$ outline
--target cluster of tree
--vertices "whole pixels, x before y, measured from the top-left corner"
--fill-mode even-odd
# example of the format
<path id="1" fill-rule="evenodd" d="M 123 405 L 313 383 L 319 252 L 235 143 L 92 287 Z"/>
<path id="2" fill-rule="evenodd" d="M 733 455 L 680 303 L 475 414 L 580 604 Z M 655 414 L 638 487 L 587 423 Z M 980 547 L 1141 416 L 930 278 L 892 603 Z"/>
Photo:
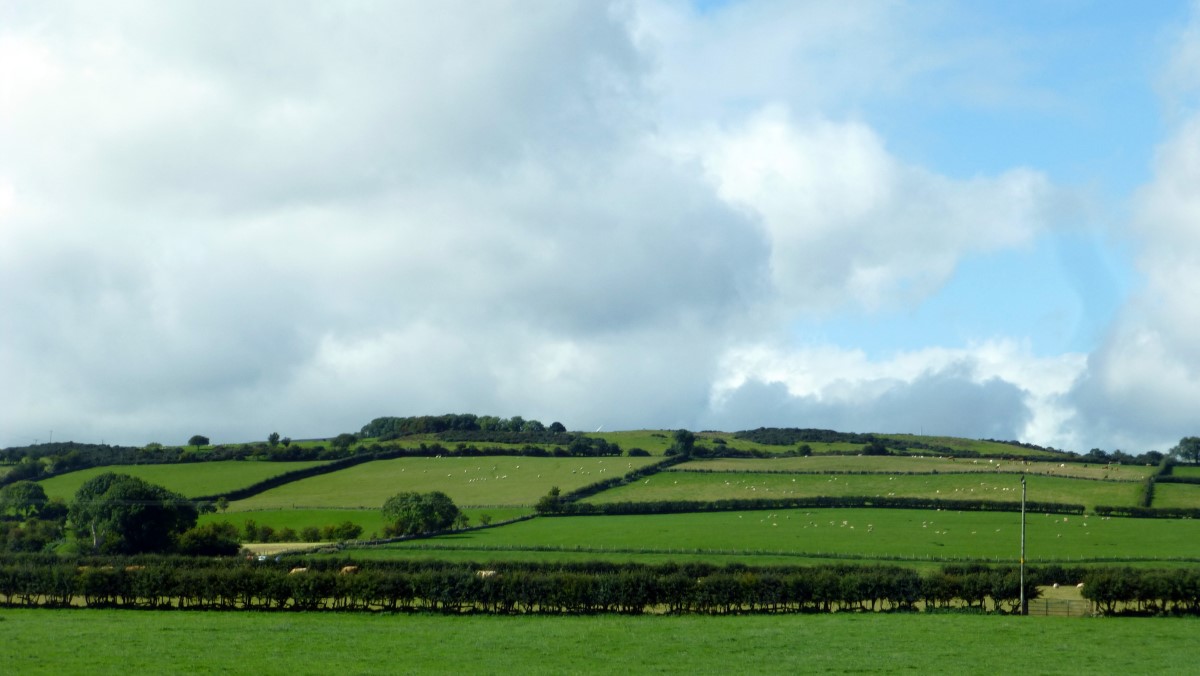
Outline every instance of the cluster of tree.
<path id="1" fill-rule="evenodd" d="M 1170 454 L 1184 462 L 1195 464 L 1200 463 L 1200 437 L 1191 436 L 1182 438 L 1178 444 L 1170 450 Z"/>
<path id="2" fill-rule="evenodd" d="M 19 481 L 0 488 L 0 552 L 35 552 L 42 551 L 63 538 L 63 526 L 67 513 L 67 505 L 61 499 L 49 500 L 41 485 L 30 481 Z"/>
<path id="3" fill-rule="evenodd" d="M 840 432 L 832 430 L 807 428 L 771 428 L 762 427 L 752 430 L 745 430 L 734 433 L 735 438 L 741 439 L 765 445 L 782 446 L 789 446 L 804 442 L 834 443 L 838 442 L 860 444 L 866 444 L 877 440 L 874 434 L 867 434 Z"/>
<path id="4" fill-rule="evenodd" d="M 49 500 L 40 484 L 24 481 L 9 484 L 0 490 L 0 551 L 46 551 L 62 543 L 68 534 L 75 536 L 76 548 L 99 553 L 127 553 L 173 551 L 198 554 L 236 553 L 237 541 L 211 525 L 197 529 L 196 524 L 200 510 L 198 504 L 180 495 L 136 477 L 108 472 L 89 479 L 78 490 L 69 505 L 58 499 Z"/>
<path id="5" fill-rule="evenodd" d="M 385 522 L 385 533 L 390 536 L 402 536 L 423 535 L 453 529 L 460 529 L 466 527 L 468 521 L 466 517 L 446 494 L 439 490 L 426 493 L 412 492 L 404 492 L 391 497 L 383 504 L 382 511 Z"/>
<path id="6" fill-rule="evenodd" d="M 68 517 L 76 536 L 89 545 L 91 551 L 101 553 L 129 553 L 167 551 L 173 549 L 176 537 L 196 525 L 199 514 L 197 505 L 183 496 L 134 476 L 107 472 L 86 481 L 78 490 L 69 507 Z"/>
<path id="7" fill-rule="evenodd" d="M 227 524 L 232 531 L 235 538 L 247 543 L 298 542 L 340 542 L 359 539 L 363 532 L 362 527 L 349 521 L 320 527 L 314 526 L 306 526 L 297 530 L 290 527 L 275 528 L 269 525 L 257 523 L 253 520 L 247 518 L 239 534 L 238 529 L 227 522 L 220 522 Z"/>
<path id="8" fill-rule="evenodd" d="M 1189 568 L 1162 570 L 1105 567 L 1089 569 L 1083 577 L 1083 596 L 1094 603 L 1103 614 L 1158 615 L 1200 615 L 1200 570 Z"/>
<path id="9" fill-rule="evenodd" d="M 18 559 L 0 563 L 0 604 L 8 606 L 67 605 L 77 598 L 93 607 L 338 610 L 358 610 L 568 614 L 669 612 L 679 614 L 712 614 L 916 611 L 922 601 L 928 610 L 965 609 L 1014 613 L 1022 590 L 1016 569 L 950 565 L 923 577 L 916 570 L 895 566 L 748 567 L 743 565 L 671 564 L 651 565 L 596 563 L 551 565 L 514 562 L 487 564 L 414 561 L 402 566 L 350 561 L 308 561 L 299 569 L 287 565 L 134 559 L 67 563 Z M 1026 581 L 1026 598 L 1036 598 L 1038 578 L 1031 574 Z"/>
<path id="10" fill-rule="evenodd" d="M 448 414 L 439 416 L 387 417 L 376 418 L 361 428 L 359 438 L 377 438 L 381 440 L 389 440 L 416 434 L 438 434 L 452 431 L 459 432 L 481 432 L 537 433 L 547 432 L 559 434 L 565 433 L 566 429 L 561 423 L 555 422 L 547 426 L 536 420 L 526 420 L 519 415 L 506 419 L 493 416 L 479 416 L 472 414 Z"/>
<path id="11" fill-rule="evenodd" d="M 653 514 L 825 508 L 890 508 L 905 509 L 1012 512 L 1021 510 L 1021 503 L 980 500 L 960 500 L 912 497 L 819 496 L 792 498 L 725 499 L 712 501 L 695 501 L 683 500 L 603 503 L 583 503 L 559 496 L 553 492 L 543 498 L 535 505 L 539 514 L 561 516 Z M 1086 506 L 1077 504 L 1049 502 L 1026 502 L 1027 511 L 1039 513 L 1083 514 Z"/>
<path id="12" fill-rule="evenodd" d="M 1089 451 L 1077 457 L 1076 460 L 1088 463 L 1103 464 L 1120 464 L 1129 465 L 1133 464 L 1148 465 L 1156 465 L 1161 463 L 1166 456 L 1161 452 L 1153 450 L 1138 455 L 1134 455 L 1118 450 L 1108 452 L 1098 448 L 1093 448 Z"/>
<path id="13" fill-rule="evenodd" d="M 438 433 L 435 437 L 441 441 L 451 443 L 467 442 L 472 443 L 538 444 L 557 445 L 568 445 L 581 440 L 592 440 L 587 437 L 562 431 L 552 431 L 548 429 L 542 429 L 537 431 L 517 431 L 499 430 L 495 431 L 475 430 L 455 430 Z"/>

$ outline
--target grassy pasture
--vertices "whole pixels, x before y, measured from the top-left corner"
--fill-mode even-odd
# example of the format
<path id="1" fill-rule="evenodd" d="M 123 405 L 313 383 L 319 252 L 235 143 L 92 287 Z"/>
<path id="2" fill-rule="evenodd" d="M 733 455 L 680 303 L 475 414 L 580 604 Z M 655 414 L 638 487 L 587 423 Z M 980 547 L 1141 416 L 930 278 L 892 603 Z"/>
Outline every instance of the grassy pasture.
<path id="1" fill-rule="evenodd" d="M 631 431 L 622 431 L 586 433 L 585 437 L 600 438 L 610 443 L 616 443 L 624 452 L 632 448 L 640 448 L 656 456 L 661 456 L 673 443 L 672 435 L 674 431 L 664 430 L 635 430 Z"/>
<path id="2" fill-rule="evenodd" d="M 1172 474 L 1183 477 L 1195 477 L 1200 478 L 1200 466 L 1196 465 L 1175 465 L 1172 470 Z"/>
<path id="3" fill-rule="evenodd" d="M 297 531 L 308 526 L 320 528 L 349 521 L 363 528 L 363 538 L 369 537 L 373 532 L 382 535 L 385 524 L 380 509 L 286 509 L 203 514 L 198 522 L 202 525 L 209 522 L 229 522 L 242 531 L 247 520 L 252 520 L 258 525 L 268 525 L 277 530 L 287 527 Z M 476 507 L 461 510 L 468 516 L 470 526 L 480 525 L 480 515 L 487 514 L 492 517 L 493 522 L 500 522 L 528 514 L 531 509 L 516 507 Z"/>
<path id="4" fill-rule="evenodd" d="M 673 443 L 674 430 L 639 430 L 635 431 L 625 431 L 586 433 L 584 436 L 602 438 L 611 443 L 617 443 L 624 451 L 633 448 L 641 448 L 656 456 L 661 456 Z M 723 440 L 727 448 L 749 451 L 759 451 L 778 455 L 788 450 L 794 450 L 795 446 L 783 446 L 762 444 L 737 438 L 731 433 L 723 432 L 696 432 L 696 443 L 703 445 L 713 445 L 713 441 L 717 439 Z M 814 454 L 856 452 L 862 449 L 863 445 L 845 442 L 824 443 L 820 442 L 808 442 Z"/>
<path id="5" fill-rule="evenodd" d="M 383 525 L 382 515 L 379 509 L 366 510 L 352 509 L 326 509 L 322 510 L 310 509 L 282 509 L 247 512 L 236 512 L 216 513 L 201 515 L 199 522 L 200 526 L 210 522 L 229 522 L 242 531 L 247 520 L 254 521 L 258 526 L 269 525 L 277 531 L 283 528 L 291 528 L 297 532 L 306 527 L 311 526 L 319 528 L 349 521 L 362 527 L 365 537 L 374 532 L 382 533 Z"/>
<path id="6" fill-rule="evenodd" d="M 628 501 L 704 500 L 830 496 L 911 497 L 953 499 L 981 499 L 1003 502 L 1020 502 L 1020 476 L 1007 474 L 992 475 L 962 474 L 915 475 L 835 475 L 702 472 L 669 471 L 592 496 L 584 501 L 598 504 Z M 1028 500 L 1095 505 L 1134 505 L 1139 484 L 1132 482 L 1093 481 L 1056 477 L 1029 477 L 1028 482 Z"/>
<path id="7" fill-rule="evenodd" d="M 1106 470 L 1105 465 L 1026 461 L 999 461 L 984 459 L 964 459 L 954 460 L 932 456 L 825 456 L 816 455 L 808 457 L 784 457 L 764 459 L 724 458 L 691 461 L 674 467 L 675 471 L 699 470 L 741 472 L 836 472 L 953 473 L 1022 472 L 1038 475 L 1130 481 L 1141 481 L 1154 472 L 1157 468 L 1133 465 L 1111 466 Z"/>
<path id="8" fill-rule="evenodd" d="M 1107 673 L 1188 673 L 1195 669 L 1193 653 L 1185 648 L 1200 628 L 1197 619 L 1093 619 L 947 615 L 865 615 L 855 614 L 722 617 L 668 616 L 525 617 L 224 612 L 144 612 L 101 610 L 2 610 L 0 620 L 6 640 L 0 643 L 0 661 L 9 673 L 31 675 L 73 673 L 110 674 L 146 673 L 383 674 L 395 673 L 554 674 L 900 673 L 995 674 L 1001 651 L 1004 672 L 1050 674 Z"/>
<path id="9" fill-rule="evenodd" d="M 1154 490 L 1154 495 L 1152 506 L 1156 508 L 1200 508 L 1200 485 L 1186 484 L 1156 483 Z"/>
<path id="10" fill-rule="evenodd" d="M 654 462 L 655 458 L 625 458 L 444 457 L 440 458 L 406 458 L 365 463 L 336 472 L 291 483 L 231 504 L 231 511 L 296 508 L 379 508 L 391 496 L 404 491 L 443 491 L 461 507 L 504 507 L 531 506 L 555 485 L 565 492 Z"/>
<path id="11" fill-rule="evenodd" d="M 954 437 L 917 435 L 909 434 L 879 434 L 878 437 L 902 443 L 922 443 L 973 452 L 986 456 L 992 455 L 1001 456 L 1036 457 L 1061 457 L 1057 454 L 1003 443 Z"/>
<path id="12" fill-rule="evenodd" d="M 385 546 L 402 558 L 407 550 L 438 546 L 476 551 L 475 559 L 497 557 L 506 549 L 614 552 L 658 554 L 683 553 L 719 553 L 749 556 L 808 555 L 940 560 L 987 560 L 1015 563 L 1019 550 L 1020 514 L 886 509 L 816 509 L 630 516 L 546 517 L 495 528 Z M 1027 516 L 1027 555 L 1029 562 L 1076 561 L 1083 559 L 1117 559 L 1130 561 L 1185 558 L 1200 559 L 1200 521 L 1102 518 L 1034 514 Z"/>
<path id="13" fill-rule="evenodd" d="M 216 494 L 247 486 L 280 474 L 327 463 L 323 461 L 293 462 L 220 461 L 209 462 L 173 464 L 122 465 L 90 468 L 50 478 L 40 482 L 48 496 L 70 499 L 85 481 L 106 472 L 129 474 L 189 497 Z"/>

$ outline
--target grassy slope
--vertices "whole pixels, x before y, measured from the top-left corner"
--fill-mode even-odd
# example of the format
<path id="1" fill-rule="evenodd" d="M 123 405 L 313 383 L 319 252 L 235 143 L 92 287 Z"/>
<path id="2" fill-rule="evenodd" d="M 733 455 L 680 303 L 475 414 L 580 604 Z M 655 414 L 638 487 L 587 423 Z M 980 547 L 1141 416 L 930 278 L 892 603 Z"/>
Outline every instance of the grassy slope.
<path id="1" fill-rule="evenodd" d="M 389 546 L 401 557 L 405 549 L 435 546 L 470 548 L 486 553 L 477 558 L 488 558 L 490 549 L 550 547 L 571 550 L 580 547 L 657 551 L 732 550 L 752 555 L 764 553 L 826 554 L 945 559 L 990 559 L 1015 562 L 1019 551 L 1019 514 L 1009 513 L 973 513 L 886 509 L 815 509 L 643 516 L 541 518 L 502 527 Z M 1052 515 L 1030 515 L 1027 520 L 1027 554 L 1030 561 L 1113 558 L 1132 561 L 1174 558 L 1200 558 L 1200 521 L 1083 518 Z"/>
<path id="2" fill-rule="evenodd" d="M 1156 508 L 1200 508 L 1200 485 L 1185 484 L 1156 483 L 1152 506 Z"/>
<path id="3" fill-rule="evenodd" d="M 951 437 L 904 434 L 881 434 L 877 436 L 887 439 L 891 439 L 903 443 L 911 443 L 918 442 L 936 446 L 945 446 L 951 448 L 975 452 L 985 456 L 993 455 L 1027 457 L 1070 457 L 1065 454 L 1042 451 L 1010 444 L 988 441 Z"/>
<path id="4" fill-rule="evenodd" d="M 926 673 L 995 674 L 1001 662 L 1006 673 L 1072 674 L 1085 673 L 1187 673 L 1196 667 L 1188 646 L 1200 625 L 1195 619 L 1114 619 L 1096 620 L 947 615 L 861 615 L 710 617 L 466 617 L 309 613 L 70 611 L 0 610 L 5 641 L 0 644 L 0 663 L 15 674 L 246 673 L 330 674 L 455 673 L 497 674 L 652 673 L 688 674 L 765 673 Z"/>
<path id="5" fill-rule="evenodd" d="M 1020 477 L 1013 474 L 859 475 L 767 474 L 707 472 L 664 472 L 630 485 L 619 487 L 589 498 L 586 502 L 607 503 L 627 501 L 638 502 L 668 500 L 704 500 L 807 497 L 820 496 L 917 497 L 951 499 L 982 499 L 1006 502 L 1020 502 Z M 1139 485 L 1133 482 L 1095 481 L 1057 477 L 1027 477 L 1029 500 L 1094 505 L 1134 505 Z"/>
<path id="6" fill-rule="evenodd" d="M 409 458 L 365 463 L 337 472 L 292 483 L 232 504 L 231 510 L 298 508 L 378 508 L 391 496 L 404 491 L 444 491 L 460 506 L 531 506 L 554 486 L 560 487 L 564 492 L 652 462 L 654 458 L 555 458 L 499 457 L 464 458 L 446 457 L 442 458 Z"/>
<path id="7" fill-rule="evenodd" d="M 1021 472 L 1040 475 L 1132 481 L 1141 481 L 1154 472 L 1156 468 L 1136 465 L 1112 466 L 1106 469 L 1104 465 L 1029 461 L 996 461 L 984 459 L 968 459 L 954 460 L 935 457 L 891 456 L 813 456 L 763 459 L 725 458 L 693 461 L 676 466 L 675 470 L 796 472 L 885 472 L 908 473 L 936 472 L 944 473 L 995 472 Z"/>
<path id="8" fill-rule="evenodd" d="M 41 482 L 48 496 L 70 499 L 85 481 L 105 472 L 131 474 L 189 497 L 215 494 L 247 486 L 277 475 L 326 463 L 322 462 L 266 462 L 244 461 L 218 461 L 214 462 L 150 465 L 120 465 L 85 469 L 51 478 Z"/>
<path id="9" fill-rule="evenodd" d="M 297 531 L 308 526 L 320 528 L 329 525 L 334 525 L 349 521 L 363 527 L 363 538 L 370 538 L 372 534 L 382 534 L 384 525 L 381 509 L 282 509 L 247 512 L 234 512 L 207 514 L 200 517 L 200 524 L 225 521 L 231 523 L 241 530 L 248 519 L 259 525 L 268 525 L 277 530 L 287 527 Z M 527 508 L 491 507 L 479 507 L 462 509 L 468 517 L 470 525 L 480 525 L 480 515 L 489 514 L 494 522 L 511 519 L 532 512 Z"/>

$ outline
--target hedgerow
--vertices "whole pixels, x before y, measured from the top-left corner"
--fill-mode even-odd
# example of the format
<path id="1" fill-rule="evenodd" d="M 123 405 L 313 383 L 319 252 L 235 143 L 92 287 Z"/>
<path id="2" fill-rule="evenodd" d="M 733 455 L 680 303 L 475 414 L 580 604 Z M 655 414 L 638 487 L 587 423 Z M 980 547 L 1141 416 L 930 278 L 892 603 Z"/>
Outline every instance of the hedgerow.
<path id="1" fill-rule="evenodd" d="M 163 557 L 89 558 L 70 561 L 48 557 L 14 557 L 0 560 L 0 606 L 12 606 L 222 609 L 227 610 L 327 610 L 569 614 L 620 613 L 734 614 L 739 613 L 890 612 L 968 608 L 1000 612 L 1016 612 L 1021 591 L 1017 571 L 1011 567 L 947 566 L 925 577 L 910 568 L 881 565 L 866 566 L 842 565 L 761 567 L 696 563 L 645 564 L 597 562 L 573 563 L 502 562 L 481 564 L 433 561 L 361 562 L 342 560 L 222 560 Z M 1026 598 L 1037 597 L 1035 574 L 1026 580 Z"/>

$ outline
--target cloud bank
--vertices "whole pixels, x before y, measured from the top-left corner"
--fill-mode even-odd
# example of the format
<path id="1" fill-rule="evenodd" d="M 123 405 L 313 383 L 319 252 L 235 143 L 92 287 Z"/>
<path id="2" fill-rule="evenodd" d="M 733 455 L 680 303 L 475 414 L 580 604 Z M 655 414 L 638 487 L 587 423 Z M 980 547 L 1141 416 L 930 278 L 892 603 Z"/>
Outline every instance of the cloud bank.
<path id="1" fill-rule="evenodd" d="M 355 429 L 373 417 L 466 411 L 559 420 L 574 428 L 810 426 L 1019 439 L 1071 448 L 1165 443 L 1188 428 L 1187 403 L 1200 389 L 1194 285 L 1185 273 L 1198 257 L 1200 118 L 1188 118 L 1161 147 L 1154 181 L 1139 194 L 1134 225 L 1146 283 L 1093 354 L 1035 355 L 1018 334 L 881 355 L 794 335 L 795 321 L 916 308 L 950 281 L 963 261 L 979 254 L 1025 248 L 1059 226 L 1064 190 L 1034 166 L 959 178 L 896 155 L 882 132 L 853 111 L 865 101 L 902 100 L 960 81 L 971 69 L 1005 80 L 991 50 L 953 40 L 933 49 L 923 39 L 944 30 L 943 18 L 882 5 L 833 3 L 740 3 L 708 13 L 661 3 L 395 3 L 348 7 L 316 3 L 124 3 L 0 8 L 0 446 L 60 439 L 179 443 L 197 431 L 222 442 L 261 438 L 274 429 L 297 439 Z M 945 86 L 945 97 L 972 98 L 968 87 Z"/>

